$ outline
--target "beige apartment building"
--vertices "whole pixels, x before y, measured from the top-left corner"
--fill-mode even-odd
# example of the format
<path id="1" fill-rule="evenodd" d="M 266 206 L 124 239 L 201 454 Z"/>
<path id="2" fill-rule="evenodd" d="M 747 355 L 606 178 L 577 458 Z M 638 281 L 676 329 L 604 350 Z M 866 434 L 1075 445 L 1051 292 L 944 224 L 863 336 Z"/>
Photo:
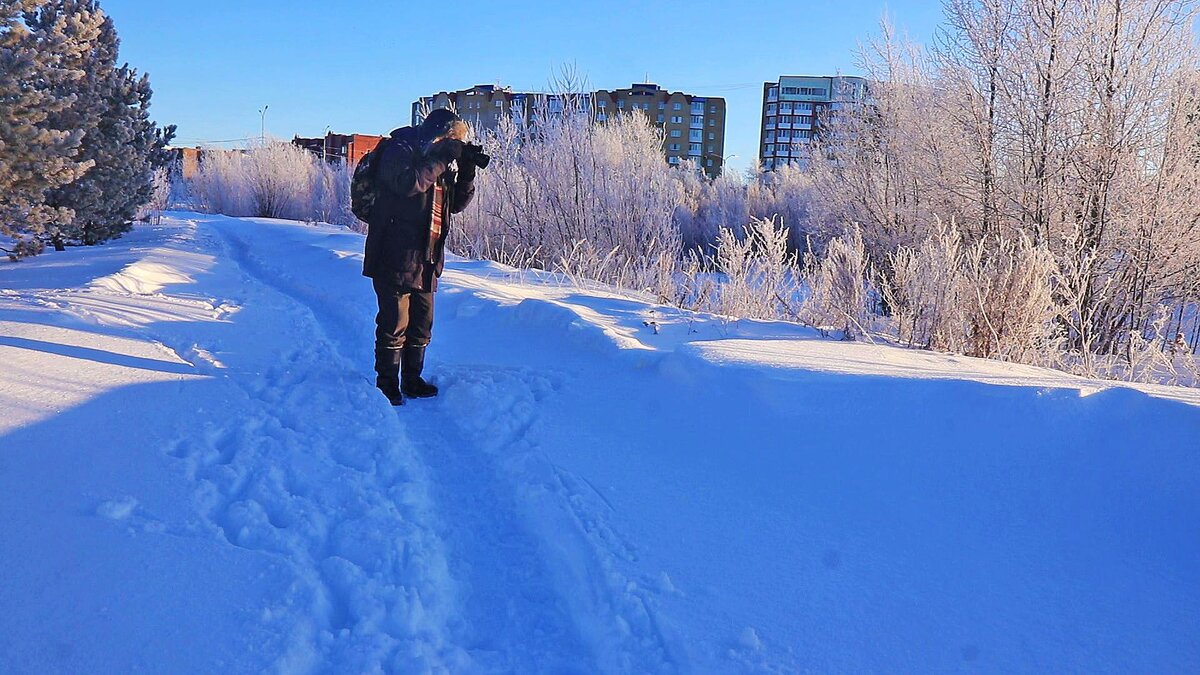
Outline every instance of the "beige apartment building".
<path id="1" fill-rule="evenodd" d="M 664 89 L 655 84 L 646 83 L 615 90 L 598 90 L 590 93 L 584 103 L 595 120 L 600 122 L 619 113 L 639 111 L 664 130 L 663 154 L 667 162 L 675 166 L 688 158 L 712 177 L 720 174 L 724 163 L 726 104 L 723 98 L 698 96 Z M 545 101 L 552 111 L 559 100 L 554 93 L 514 92 L 511 88 L 492 85 L 477 85 L 469 89 L 426 96 L 412 104 L 412 124 L 420 124 L 422 112 L 438 108 L 452 108 L 480 132 L 496 128 L 502 118 L 514 112 L 525 117 L 539 101 Z"/>

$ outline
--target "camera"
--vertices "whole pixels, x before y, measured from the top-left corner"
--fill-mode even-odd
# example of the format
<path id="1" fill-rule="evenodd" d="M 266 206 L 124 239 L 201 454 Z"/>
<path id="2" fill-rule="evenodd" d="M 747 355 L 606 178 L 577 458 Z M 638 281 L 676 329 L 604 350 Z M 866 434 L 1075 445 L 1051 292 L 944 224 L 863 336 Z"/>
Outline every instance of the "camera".
<path id="1" fill-rule="evenodd" d="M 482 146 L 476 144 L 464 143 L 461 156 L 464 161 L 470 162 L 479 168 L 486 168 L 490 162 L 490 156 L 484 153 Z"/>

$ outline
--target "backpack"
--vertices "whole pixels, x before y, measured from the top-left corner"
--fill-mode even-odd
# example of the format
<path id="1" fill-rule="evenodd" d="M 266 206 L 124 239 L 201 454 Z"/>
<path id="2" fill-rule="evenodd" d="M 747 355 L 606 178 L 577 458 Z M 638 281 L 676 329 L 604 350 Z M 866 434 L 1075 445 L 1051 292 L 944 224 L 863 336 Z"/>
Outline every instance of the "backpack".
<path id="1" fill-rule="evenodd" d="M 362 158 L 356 167 L 351 182 L 351 211 L 360 221 L 368 222 L 378 196 L 379 187 L 376 179 L 379 165 L 388 140 L 384 140 Z"/>

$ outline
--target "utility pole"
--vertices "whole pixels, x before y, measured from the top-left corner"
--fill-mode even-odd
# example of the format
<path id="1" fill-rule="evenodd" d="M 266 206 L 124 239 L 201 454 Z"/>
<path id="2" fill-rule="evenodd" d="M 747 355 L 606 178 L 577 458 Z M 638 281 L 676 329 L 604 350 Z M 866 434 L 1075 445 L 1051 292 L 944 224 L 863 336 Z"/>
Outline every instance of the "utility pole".
<path id="1" fill-rule="evenodd" d="M 265 143 L 265 115 L 270 105 L 265 105 L 259 110 L 260 114 L 260 141 Z"/>

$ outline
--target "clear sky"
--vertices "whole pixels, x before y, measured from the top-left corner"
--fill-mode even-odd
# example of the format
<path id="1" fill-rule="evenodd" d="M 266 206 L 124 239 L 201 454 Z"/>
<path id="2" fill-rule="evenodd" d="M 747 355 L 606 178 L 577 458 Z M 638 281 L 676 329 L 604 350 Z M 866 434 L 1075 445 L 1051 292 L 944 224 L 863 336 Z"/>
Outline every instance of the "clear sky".
<path id="1" fill-rule="evenodd" d="M 544 90 L 553 73 L 565 65 L 574 65 L 594 88 L 616 89 L 647 79 L 673 91 L 726 98 L 728 106 L 726 153 L 731 167 L 741 170 L 753 160 L 757 148 L 762 83 L 784 74 L 857 74 L 854 52 L 861 39 L 875 31 L 884 12 L 916 41 L 927 42 L 941 16 L 937 0 L 844 0 L 839 2 L 771 1 L 741 3 L 721 0 L 634 2 L 628 0 L 520 2 L 450 2 L 235 0 L 168 2 L 161 0 L 101 0 L 102 7 L 113 17 L 122 41 L 122 58 L 150 76 L 155 91 L 152 109 L 157 122 L 177 124 L 179 146 L 258 137 L 261 108 L 266 104 L 266 133 L 282 138 L 322 135 L 328 125 L 335 132 L 382 133 L 409 123 L 411 103 L 422 95 L 491 83 L 507 84 L 518 90 Z"/>

